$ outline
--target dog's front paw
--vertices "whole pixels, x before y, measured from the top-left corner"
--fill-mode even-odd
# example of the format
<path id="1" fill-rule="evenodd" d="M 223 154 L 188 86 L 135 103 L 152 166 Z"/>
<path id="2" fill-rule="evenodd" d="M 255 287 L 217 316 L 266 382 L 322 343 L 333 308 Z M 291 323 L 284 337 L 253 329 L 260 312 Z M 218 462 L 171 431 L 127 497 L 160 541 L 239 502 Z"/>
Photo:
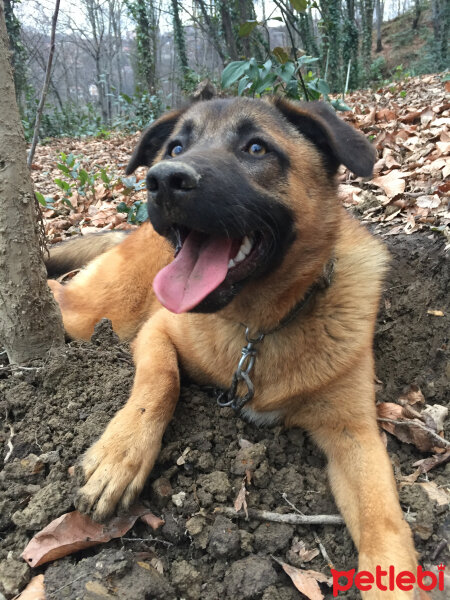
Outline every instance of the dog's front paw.
<path id="1" fill-rule="evenodd" d="M 87 451 L 81 462 L 81 467 L 83 472 L 84 484 L 79 490 L 75 499 L 75 506 L 81 513 L 89 513 L 97 521 L 103 521 L 113 514 L 117 508 L 125 511 L 136 498 L 142 489 L 159 451 L 159 443 L 150 440 L 148 436 L 139 435 L 138 431 L 132 431 L 128 434 L 118 433 L 112 422 L 101 438 Z"/>

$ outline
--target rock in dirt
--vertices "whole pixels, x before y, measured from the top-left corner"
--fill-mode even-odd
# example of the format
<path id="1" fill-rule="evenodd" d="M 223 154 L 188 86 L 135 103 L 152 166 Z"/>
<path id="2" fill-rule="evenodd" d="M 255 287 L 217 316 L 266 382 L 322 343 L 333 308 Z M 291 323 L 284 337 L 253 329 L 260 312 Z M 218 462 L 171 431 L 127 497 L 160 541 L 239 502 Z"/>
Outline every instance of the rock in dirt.
<path id="1" fill-rule="evenodd" d="M 208 474 L 202 475 L 198 478 L 197 482 L 203 491 L 214 496 L 217 502 L 226 502 L 228 495 L 232 489 L 227 474 L 222 471 L 214 471 Z"/>
<path id="2" fill-rule="evenodd" d="M 60 482 L 52 482 L 45 486 L 34 495 L 25 509 L 21 511 L 16 511 L 12 516 L 12 520 L 16 526 L 29 530 L 36 531 L 44 527 L 61 512 L 66 512 L 70 507 L 72 502 L 67 493 L 68 484 L 63 484 Z"/>
<path id="3" fill-rule="evenodd" d="M 286 549 L 289 544 L 294 532 L 294 527 L 285 523 L 270 523 L 261 523 L 255 531 L 254 534 L 254 546 L 257 551 L 264 551 L 272 554 L 282 550 Z"/>
<path id="4" fill-rule="evenodd" d="M 16 595 L 28 582 L 31 576 L 31 572 L 28 566 L 23 561 L 19 561 L 15 559 L 7 559 L 0 562 L 0 593 L 2 592 L 9 597 Z"/>
<path id="5" fill-rule="evenodd" d="M 209 534 L 208 553 L 217 558 L 232 558 L 239 552 L 240 546 L 240 537 L 238 527 L 229 519 L 221 515 L 216 517 Z"/>
<path id="6" fill-rule="evenodd" d="M 233 599 L 251 600 L 256 598 L 269 586 L 276 583 L 278 577 L 270 559 L 254 555 L 248 557 L 233 563 L 225 576 L 225 582 L 228 598 Z"/>
<path id="7" fill-rule="evenodd" d="M 201 596 L 201 577 L 199 572 L 188 562 L 184 560 L 179 560 L 172 563 L 171 574 L 171 579 L 173 584 L 185 599 L 189 600 L 198 600 Z"/>
<path id="8" fill-rule="evenodd" d="M 241 448 L 238 452 L 232 467 L 232 472 L 237 475 L 244 475 L 248 471 L 254 472 L 266 456 L 266 447 L 261 442 L 247 447 Z"/>
<path id="9" fill-rule="evenodd" d="M 157 600 L 175 600 L 176 596 L 169 582 L 149 564 L 144 561 L 136 561 L 132 552 L 119 550 L 105 549 L 95 556 L 84 559 L 75 565 L 67 558 L 50 565 L 45 574 L 45 585 L 47 597 L 66 598 L 81 600 L 141 600 L 145 598 L 151 598 Z"/>

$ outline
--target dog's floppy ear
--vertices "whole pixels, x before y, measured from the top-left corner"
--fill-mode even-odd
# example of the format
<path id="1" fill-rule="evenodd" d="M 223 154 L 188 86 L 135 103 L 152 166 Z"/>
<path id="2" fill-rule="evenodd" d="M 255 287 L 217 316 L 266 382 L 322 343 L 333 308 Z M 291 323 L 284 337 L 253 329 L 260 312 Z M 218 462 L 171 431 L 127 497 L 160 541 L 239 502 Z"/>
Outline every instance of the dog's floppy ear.
<path id="1" fill-rule="evenodd" d="M 155 121 L 143 132 L 138 144 L 135 149 L 127 166 L 125 171 L 126 175 L 130 175 L 140 166 L 151 166 L 156 155 L 161 148 L 165 141 L 171 134 L 179 118 L 186 110 L 174 110 L 167 113 Z"/>
<path id="2" fill-rule="evenodd" d="M 326 166 L 330 173 L 334 174 L 340 164 L 344 164 L 357 176 L 371 176 L 376 158 L 376 152 L 374 147 L 368 142 L 364 136 L 344 121 L 337 117 L 335 112 L 324 103 L 319 101 L 309 102 L 292 102 L 279 97 L 273 97 L 272 102 L 290 123 L 296 127 L 298 131 L 316 145 L 324 156 Z"/>

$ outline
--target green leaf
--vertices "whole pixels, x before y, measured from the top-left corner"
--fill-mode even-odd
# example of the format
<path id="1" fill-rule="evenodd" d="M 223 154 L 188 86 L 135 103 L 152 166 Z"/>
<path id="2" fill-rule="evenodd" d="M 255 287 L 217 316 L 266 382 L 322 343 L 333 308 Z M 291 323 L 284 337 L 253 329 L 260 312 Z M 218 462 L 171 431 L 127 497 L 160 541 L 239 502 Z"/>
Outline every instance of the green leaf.
<path id="1" fill-rule="evenodd" d="M 335 110 L 340 111 L 351 111 L 351 109 L 343 100 L 339 99 L 331 100 L 331 104 Z"/>
<path id="2" fill-rule="evenodd" d="M 243 75 L 244 75 L 249 67 L 249 61 L 235 61 L 228 64 L 225 68 L 222 73 L 222 88 L 228 88 L 235 82 Z"/>
<path id="3" fill-rule="evenodd" d="M 64 205 L 65 204 L 70 208 L 74 210 L 74 208 L 72 204 L 68 198 L 66 197 L 61 200 L 61 201 Z"/>
<path id="4" fill-rule="evenodd" d="M 102 180 L 105 184 L 109 184 L 111 182 L 111 178 L 109 178 L 107 174 L 105 169 L 101 169 L 100 176 Z"/>
<path id="5" fill-rule="evenodd" d="M 280 64 L 284 64 L 288 62 L 289 60 L 289 56 L 285 49 L 281 47 L 275 47 L 272 51 L 272 53 L 278 61 Z"/>
<path id="6" fill-rule="evenodd" d="M 84 186 L 88 181 L 89 183 L 89 175 L 84 169 L 80 169 L 78 173 L 78 178 L 82 186 Z"/>
<path id="7" fill-rule="evenodd" d="M 75 162 L 75 158 L 73 154 L 71 152 L 67 157 L 65 163 L 66 161 L 67 166 L 71 168 L 74 164 Z"/>
<path id="8" fill-rule="evenodd" d="M 123 213 L 129 213 L 130 209 L 125 202 L 121 201 L 117 206 L 117 211 Z"/>
<path id="9" fill-rule="evenodd" d="M 46 207 L 47 205 L 46 201 L 44 197 L 41 193 L 37 192 L 35 192 L 35 196 L 38 201 L 42 206 Z"/>
<path id="10" fill-rule="evenodd" d="M 69 183 L 62 180 L 58 178 L 56 178 L 55 180 L 54 178 L 54 183 L 59 187 L 65 192 L 67 192 L 71 190 L 71 187 Z"/>
<path id="11" fill-rule="evenodd" d="M 136 181 L 136 177 L 135 176 L 132 176 L 128 177 L 122 177 L 121 180 L 124 186 L 129 189 L 133 189 L 135 185 Z"/>
<path id="12" fill-rule="evenodd" d="M 298 66 L 300 67 L 304 65 L 313 63 L 318 61 L 320 59 L 319 58 L 306 55 L 302 55 L 297 61 Z"/>
<path id="13" fill-rule="evenodd" d="M 308 4 L 308 0 L 289 0 L 290 3 L 293 8 L 299 12 L 304 12 L 307 8 Z"/>
<path id="14" fill-rule="evenodd" d="M 239 82 L 238 89 L 238 95 L 241 96 L 245 90 L 249 85 L 249 80 L 248 76 L 243 76 Z"/>
<path id="15" fill-rule="evenodd" d="M 276 16 L 274 17 L 270 17 L 270 20 L 275 20 L 281 22 L 283 22 L 283 18 L 281 17 Z"/>
<path id="16" fill-rule="evenodd" d="M 136 214 L 136 220 L 140 223 L 141 223 L 145 222 L 148 218 L 148 216 L 147 203 L 143 202 L 141 202 L 141 203 L 137 209 Z"/>
<path id="17" fill-rule="evenodd" d="M 288 84 L 293 77 L 295 72 L 295 64 L 290 61 L 280 67 L 277 71 L 278 76 L 287 84 Z"/>
<path id="18" fill-rule="evenodd" d="M 58 163 L 57 166 L 57 168 L 65 174 L 69 176 L 70 176 L 70 169 L 64 164 Z"/>
<path id="19" fill-rule="evenodd" d="M 240 25 L 238 33 L 240 37 L 246 37 L 250 35 L 255 28 L 259 25 L 258 21 L 254 20 L 248 20 Z"/>
<path id="20" fill-rule="evenodd" d="M 124 93 L 122 93 L 121 96 L 128 104 L 132 104 L 133 101 L 131 97 Z"/>
<path id="21" fill-rule="evenodd" d="M 255 91 L 256 94 L 261 94 L 265 91 L 273 91 L 273 84 L 277 77 L 278 76 L 274 73 L 269 73 L 260 83 L 256 88 Z"/>
<path id="22" fill-rule="evenodd" d="M 61 152 L 60 155 L 62 161 L 65 162 L 66 162 L 67 158 L 67 155 L 63 152 Z"/>

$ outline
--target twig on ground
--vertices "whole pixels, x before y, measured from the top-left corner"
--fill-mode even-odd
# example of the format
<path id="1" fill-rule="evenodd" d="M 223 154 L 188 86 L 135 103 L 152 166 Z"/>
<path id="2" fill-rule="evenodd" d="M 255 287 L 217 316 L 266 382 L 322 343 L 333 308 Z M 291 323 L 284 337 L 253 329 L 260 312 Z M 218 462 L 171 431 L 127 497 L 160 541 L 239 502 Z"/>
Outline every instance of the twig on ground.
<path id="1" fill-rule="evenodd" d="M 288 513 L 288 514 L 277 513 L 269 511 L 248 508 L 248 512 L 249 518 L 254 518 L 254 519 L 286 523 L 297 525 L 340 525 L 345 523 L 340 515 L 305 515 Z M 229 517 L 245 517 L 244 511 L 236 512 L 234 508 L 228 507 L 217 507 L 214 511 L 215 513 L 219 513 Z"/>
<path id="2" fill-rule="evenodd" d="M 123 541 L 140 542 L 149 542 L 160 543 L 169 547 L 169 546 L 173 546 L 174 544 L 168 541 L 159 539 L 160 538 L 155 538 L 151 536 L 147 537 L 149 538 L 141 538 L 123 537 L 119 538 Z"/>
<path id="3" fill-rule="evenodd" d="M 382 422 L 389 423 L 395 425 L 403 426 L 416 427 L 425 431 L 434 439 L 439 447 L 450 448 L 450 442 L 446 440 L 430 428 L 423 424 L 417 421 L 413 420 L 402 420 L 402 421 L 386 418 L 377 417 L 377 421 Z"/>
<path id="4" fill-rule="evenodd" d="M 9 423 L 8 418 L 8 411 L 6 411 L 6 415 L 5 419 L 7 424 L 8 424 L 10 431 L 10 435 L 6 445 L 7 445 L 8 451 L 4 459 L 4 465 L 7 462 L 12 454 L 14 447 L 12 443 L 12 439 L 14 438 L 15 434 L 14 429 L 11 423 Z"/>
<path id="5" fill-rule="evenodd" d="M 322 555 L 324 559 L 327 563 L 330 569 L 334 569 L 334 565 L 331 560 L 322 542 L 317 533 L 314 531 L 312 531 L 316 544 L 317 544 Z M 284 500 L 288 504 L 300 515 L 305 516 L 287 497 L 287 495 L 284 491 L 281 495 Z"/>

